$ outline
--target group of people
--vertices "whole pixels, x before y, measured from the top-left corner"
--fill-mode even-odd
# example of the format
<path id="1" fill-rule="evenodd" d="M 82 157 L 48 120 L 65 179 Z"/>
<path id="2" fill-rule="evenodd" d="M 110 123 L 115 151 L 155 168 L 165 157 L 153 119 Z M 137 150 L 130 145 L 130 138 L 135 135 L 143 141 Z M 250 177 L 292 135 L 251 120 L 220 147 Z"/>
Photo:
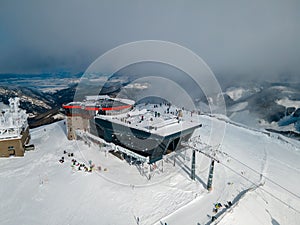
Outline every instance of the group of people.
<path id="1" fill-rule="evenodd" d="M 68 157 L 73 157 L 74 155 L 74 153 L 68 153 L 64 150 L 63 154 L 64 153 L 65 156 L 67 153 Z M 64 163 L 65 159 L 65 158 L 63 155 L 59 161 L 60 163 Z"/>
<path id="2" fill-rule="evenodd" d="M 89 164 L 91 165 L 87 166 L 83 163 L 76 162 L 78 161 L 74 159 L 72 159 L 72 163 L 71 167 L 74 168 L 75 168 L 75 166 L 77 167 L 78 171 L 81 171 L 82 170 L 86 172 L 92 172 L 93 168 L 94 168 L 94 164 Z"/>
<path id="3" fill-rule="evenodd" d="M 71 163 L 72 163 L 71 166 L 74 170 L 75 168 L 79 171 L 92 172 L 95 168 L 95 166 L 90 159 L 89 164 L 88 166 L 83 163 L 78 162 L 75 158 L 72 158 L 74 157 L 74 153 L 69 153 L 65 150 L 64 149 L 63 154 L 69 157 L 72 157 Z M 65 161 L 65 156 L 62 156 L 59 160 L 60 163 L 64 163 Z M 101 168 L 99 165 L 98 169 L 101 170 Z"/>
<path id="4" fill-rule="evenodd" d="M 219 209 L 223 207 L 224 206 L 220 203 L 216 203 L 214 208 L 213 211 L 215 213 L 217 213 Z"/>
<path id="5" fill-rule="evenodd" d="M 218 202 L 218 203 L 215 204 L 213 210 L 214 213 L 217 213 L 219 209 L 220 209 L 224 206 L 222 204 Z M 227 204 L 224 204 L 225 209 L 226 208 L 230 208 L 232 206 L 232 202 L 231 201 L 227 201 Z M 211 217 L 211 220 L 212 222 L 216 220 L 217 219 L 216 215 L 215 215 Z"/>
<path id="6" fill-rule="evenodd" d="M 217 203 L 213 206 L 215 206 L 213 210 L 213 212 L 217 213 L 219 209 L 223 207 L 224 206 L 220 203 Z M 224 204 L 225 208 L 228 208 L 232 206 L 232 202 L 231 201 L 227 201 L 227 204 Z"/>

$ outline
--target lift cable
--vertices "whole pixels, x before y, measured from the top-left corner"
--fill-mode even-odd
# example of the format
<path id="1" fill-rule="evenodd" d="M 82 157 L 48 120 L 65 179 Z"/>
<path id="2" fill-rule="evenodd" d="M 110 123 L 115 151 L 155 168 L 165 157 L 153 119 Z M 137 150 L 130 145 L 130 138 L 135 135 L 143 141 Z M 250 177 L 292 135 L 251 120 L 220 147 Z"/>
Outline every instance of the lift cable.
<path id="1" fill-rule="evenodd" d="M 206 145 L 206 147 L 201 150 L 198 149 L 200 148 L 196 148 L 195 142 L 202 145 L 205 144 L 198 140 L 196 142 L 194 137 L 193 139 L 190 139 L 190 143 L 184 143 L 183 145 L 187 146 L 201 153 L 223 165 L 225 167 L 242 177 L 257 187 L 260 187 L 261 190 L 268 194 L 275 199 L 292 209 L 296 212 L 300 214 L 300 211 L 281 199 L 276 196 L 262 187 L 262 184 L 259 184 L 259 185 L 255 182 L 246 177 L 224 163 L 219 160 L 215 157 L 217 152 L 221 152 L 216 150 L 218 148 L 214 148 L 210 146 Z M 249 169 L 264 178 L 287 192 L 295 197 L 300 199 L 300 196 L 299 196 L 281 185 L 278 183 L 267 177 L 258 171 L 249 166 L 241 161 L 225 152 L 222 152 L 223 153 L 227 156 L 231 158 Z M 207 149 L 208 151 L 210 148 L 213 153 L 213 156 L 203 151 Z M 194 141 L 194 146 L 191 146 L 191 142 L 192 144 Z"/>
<path id="2" fill-rule="evenodd" d="M 246 164 L 242 162 L 238 159 L 226 153 L 229 157 L 246 167 L 252 171 L 256 173 L 264 178 L 275 185 L 281 188 L 295 197 L 299 199 L 300 199 L 300 196 L 291 191 L 284 187 L 280 184 L 274 181 L 268 177 L 264 175 L 258 171 L 254 169 Z"/>
<path id="3" fill-rule="evenodd" d="M 282 200 L 270 192 L 266 190 L 266 189 L 262 187 L 262 184 L 258 184 L 255 182 L 251 180 L 245 176 L 241 174 L 234 169 L 225 164 L 226 163 L 220 162 L 221 166 L 222 165 L 236 174 L 240 176 L 257 187 L 257 188 L 260 187 L 260 191 L 261 190 L 268 194 L 272 197 L 280 202 L 286 206 L 290 208 L 296 212 L 300 214 L 300 211 L 292 206 L 288 203 Z"/>

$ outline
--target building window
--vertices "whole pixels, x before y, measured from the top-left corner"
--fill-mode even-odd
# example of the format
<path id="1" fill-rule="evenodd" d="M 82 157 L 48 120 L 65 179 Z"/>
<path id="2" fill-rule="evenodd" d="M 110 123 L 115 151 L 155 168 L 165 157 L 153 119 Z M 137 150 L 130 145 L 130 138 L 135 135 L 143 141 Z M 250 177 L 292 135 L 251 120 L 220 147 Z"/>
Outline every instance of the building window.
<path id="1" fill-rule="evenodd" d="M 15 149 L 14 146 L 8 146 L 8 150 L 14 150 Z"/>

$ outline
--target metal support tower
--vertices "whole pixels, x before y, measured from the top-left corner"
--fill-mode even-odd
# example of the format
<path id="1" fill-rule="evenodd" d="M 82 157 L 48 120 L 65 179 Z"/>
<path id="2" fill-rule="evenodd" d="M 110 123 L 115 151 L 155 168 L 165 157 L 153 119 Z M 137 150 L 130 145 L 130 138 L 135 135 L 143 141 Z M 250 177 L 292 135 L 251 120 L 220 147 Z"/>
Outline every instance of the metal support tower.
<path id="1" fill-rule="evenodd" d="M 213 158 L 211 161 L 209 173 L 207 185 L 207 190 L 210 191 L 212 190 L 213 172 L 214 172 L 214 164 L 215 160 Z"/>
<path id="2" fill-rule="evenodd" d="M 191 179 L 194 180 L 195 180 L 195 163 L 196 153 L 195 155 L 196 151 L 193 149 L 192 157 L 191 168 Z"/>
<path id="3" fill-rule="evenodd" d="M 219 164 L 219 160 L 216 158 L 217 148 L 219 147 L 214 147 L 207 145 L 203 148 L 201 150 L 196 147 L 196 145 L 191 145 L 191 143 L 185 143 L 183 142 L 182 144 L 183 146 L 191 148 L 193 150 L 191 168 L 191 174 L 190 176 L 192 180 L 195 180 L 195 165 L 196 151 L 206 156 L 211 159 L 211 162 L 209 170 L 209 174 L 207 183 L 207 187 L 208 191 L 210 191 L 212 190 L 212 186 L 214 169 L 215 162 L 218 162 Z M 207 151 L 210 151 L 210 153 L 207 153 Z M 201 143 L 200 141 L 199 143 Z"/>

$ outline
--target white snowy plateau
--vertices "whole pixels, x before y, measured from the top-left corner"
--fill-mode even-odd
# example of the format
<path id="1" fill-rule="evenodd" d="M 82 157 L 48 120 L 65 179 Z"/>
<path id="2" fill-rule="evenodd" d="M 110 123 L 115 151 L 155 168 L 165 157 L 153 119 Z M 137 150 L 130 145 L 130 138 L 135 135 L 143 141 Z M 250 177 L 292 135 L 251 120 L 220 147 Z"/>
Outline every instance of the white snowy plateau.
<path id="1" fill-rule="evenodd" d="M 106 148 L 87 141 L 68 141 L 66 135 L 66 128 L 63 121 L 37 128 L 31 130 L 32 142 L 37 149 L 27 152 L 24 157 L 0 158 L 0 225 L 80 225 L 85 224 L 94 225 L 166 225 L 202 225 L 206 224 L 235 225 L 253 225 L 258 224 L 269 225 L 299 224 L 300 218 L 300 142 L 279 135 L 240 126 L 232 123 L 228 120 L 210 116 L 200 115 L 199 119 L 203 125 L 193 133 L 195 137 L 200 136 L 203 142 L 209 139 L 212 121 L 218 124 L 226 124 L 224 138 L 216 156 L 220 162 L 215 164 L 213 188 L 210 193 L 206 189 L 210 159 L 201 153 L 196 153 L 196 181 L 190 179 L 191 158 L 192 150 L 181 151 L 175 158 L 171 156 L 156 164 L 151 166 L 151 180 L 147 179 L 148 165 L 131 164 L 105 151 Z M 72 159 L 86 165 L 90 163 L 95 164 L 96 169 L 91 172 L 85 172 L 72 165 Z M 221 203 L 222 207 L 217 212 L 213 212 L 216 203 Z M 58 161 L 64 156 L 64 164 Z M 231 206 L 226 208 L 228 201 L 232 202 Z M 215 221 L 211 222 L 212 215 L 216 217 Z M 69 157 L 67 153 L 73 153 L 73 157 Z"/>

